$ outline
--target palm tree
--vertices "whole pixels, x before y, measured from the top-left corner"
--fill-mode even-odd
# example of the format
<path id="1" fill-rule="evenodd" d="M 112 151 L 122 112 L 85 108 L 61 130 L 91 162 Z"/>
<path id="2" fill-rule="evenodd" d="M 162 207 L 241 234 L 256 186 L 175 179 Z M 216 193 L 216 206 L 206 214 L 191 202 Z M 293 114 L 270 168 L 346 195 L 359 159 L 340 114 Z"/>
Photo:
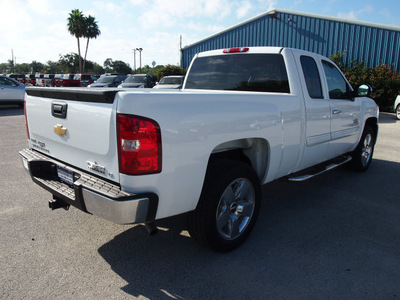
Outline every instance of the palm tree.
<path id="1" fill-rule="evenodd" d="M 69 31 L 71 35 L 75 36 L 77 39 L 78 46 L 79 62 L 79 68 L 81 74 L 82 72 L 82 65 L 81 56 L 80 45 L 80 41 L 79 39 L 84 36 L 86 23 L 85 25 L 85 18 L 82 12 L 78 10 L 80 9 L 76 9 L 71 11 L 69 15 L 68 22 L 67 27 L 68 25 L 68 31 Z"/>
<path id="2" fill-rule="evenodd" d="M 87 43 L 86 47 L 84 60 L 83 65 L 83 72 L 85 72 L 85 68 L 87 53 L 89 44 L 89 40 L 93 38 L 97 38 L 101 33 L 97 24 L 97 21 L 95 21 L 95 18 L 89 15 L 89 16 L 85 18 L 85 31 L 83 36 L 87 38 Z"/>

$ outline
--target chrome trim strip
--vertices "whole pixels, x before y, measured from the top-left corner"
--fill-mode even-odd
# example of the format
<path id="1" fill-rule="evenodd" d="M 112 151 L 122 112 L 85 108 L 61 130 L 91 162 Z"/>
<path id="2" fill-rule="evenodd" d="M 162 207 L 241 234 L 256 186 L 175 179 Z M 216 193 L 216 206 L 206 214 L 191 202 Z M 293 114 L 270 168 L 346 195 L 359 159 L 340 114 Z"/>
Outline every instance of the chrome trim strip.
<path id="1" fill-rule="evenodd" d="M 320 144 L 322 144 L 330 141 L 331 140 L 331 136 L 330 133 L 326 133 L 326 134 L 317 135 L 315 136 L 307 137 L 307 141 L 306 142 L 308 147 L 313 146 Z"/>

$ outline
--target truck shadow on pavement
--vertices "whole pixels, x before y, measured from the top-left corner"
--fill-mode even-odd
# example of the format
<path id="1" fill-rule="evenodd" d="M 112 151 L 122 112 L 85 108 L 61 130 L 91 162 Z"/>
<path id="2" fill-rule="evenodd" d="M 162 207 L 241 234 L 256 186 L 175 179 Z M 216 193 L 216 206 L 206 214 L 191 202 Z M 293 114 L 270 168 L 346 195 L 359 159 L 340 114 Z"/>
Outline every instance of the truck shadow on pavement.
<path id="1" fill-rule="evenodd" d="M 393 124 L 397 122 L 398 121 L 395 114 L 393 113 L 381 112 L 379 116 L 379 123 L 386 124 Z"/>
<path id="2" fill-rule="evenodd" d="M 400 217 L 399 185 L 394 184 L 400 176 L 400 163 L 374 160 L 367 173 L 354 173 L 345 166 L 303 183 L 290 183 L 278 180 L 263 187 L 263 202 L 258 221 L 252 234 L 243 246 L 232 252 L 223 254 L 217 253 L 200 246 L 186 234 L 185 216 L 157 222 L 160 229 L 158 235 L 150 236 L 142 225 L 135 226 L 119 235 L 99 249 L 99 253 L 110 265 L 113 271 L 126 281 L 127 285 L 121 288 L 128 294 L 151 299 L 333 299 L 394 299 L 400 296 L 400 288 L 396 282 L 400 276 Z"/>

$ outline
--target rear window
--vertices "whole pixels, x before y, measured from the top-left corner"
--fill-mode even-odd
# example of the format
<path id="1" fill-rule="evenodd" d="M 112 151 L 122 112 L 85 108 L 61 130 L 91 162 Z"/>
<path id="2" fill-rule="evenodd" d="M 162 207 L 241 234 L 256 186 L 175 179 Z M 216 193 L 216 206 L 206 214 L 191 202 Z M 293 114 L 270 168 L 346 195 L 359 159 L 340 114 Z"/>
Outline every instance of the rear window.
<path id="1" fill-rule="evenodd" d="M 278 54 L 237 54 L 233 55 L 225 55 L 197 58 L 194 62 L 189 73 L 185 88 L 190 89 L 230 90 L 264 92 L 269 92 L 290 93 L 287 73 L 282 55 Z"/>

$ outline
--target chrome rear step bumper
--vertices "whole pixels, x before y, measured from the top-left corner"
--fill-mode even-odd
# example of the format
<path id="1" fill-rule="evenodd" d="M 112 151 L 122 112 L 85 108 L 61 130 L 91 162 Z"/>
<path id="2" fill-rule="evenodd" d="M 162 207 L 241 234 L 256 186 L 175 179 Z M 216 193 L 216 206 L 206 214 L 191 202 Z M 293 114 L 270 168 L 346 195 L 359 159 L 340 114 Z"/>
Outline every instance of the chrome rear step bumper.
<path id="1" fill-rule="evenodd" d="M 54 199 L 65 202 L 66 204 L 74 206 L 83 211 L 120 224 L 146 223 L 154 221 L 157 210 L 158 202 L 158 196 L 153 193 L 134 194 L 125 192 L 117 185 L 104 180 L 86 172 L 73 168 L 36 151 L 29 149 L 24 149 L 19 152 L 24 166 L 34 182 L 51 193 Z M 57 172 L 58 167 L 73 173 L 73 184 L 68 184 L 62 181 Z"/>

